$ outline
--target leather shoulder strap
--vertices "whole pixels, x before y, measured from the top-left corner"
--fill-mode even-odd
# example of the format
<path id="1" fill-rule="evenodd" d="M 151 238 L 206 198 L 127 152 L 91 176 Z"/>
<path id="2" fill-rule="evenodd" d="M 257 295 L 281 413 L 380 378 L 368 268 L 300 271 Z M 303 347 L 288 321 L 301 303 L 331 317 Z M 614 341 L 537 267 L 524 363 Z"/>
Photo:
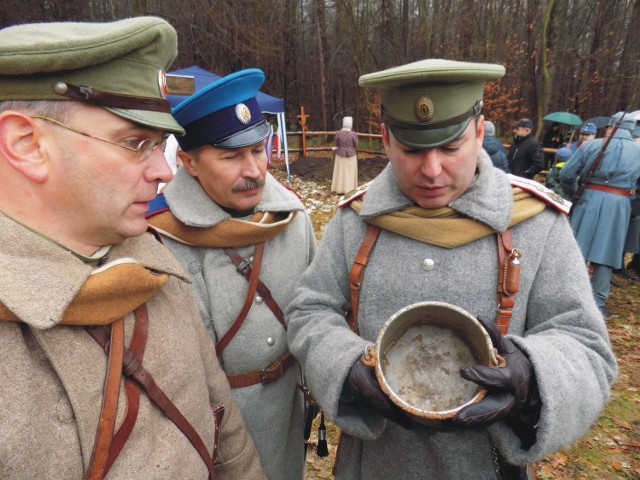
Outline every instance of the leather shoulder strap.
<path id="1" fill-rule="evenodd" d="M 108 472 L 127 441 L 135 425 L 137 418 L 139 409 L 140 389 L 139 385 L 126 376 L 124 382 L 127 404 L 124 420 L 113 438 L 109 454 L 106 473 Z M 132 335 L 129 347 L 134 354 L 142 363 L 148 335 L 148 313 L 146 304 L 143 304 L 135 310 L 135 321 Z"/>
<path id="2" fill-rule="evenodd" d="M 284 314 L 271 293 L 270 289 L 258 277 L 258 281 L 256 289 L 258 293 L 283 327 L 286 332 L 287 329 Z M 252 268 L 233 248 L 224 248 L 225 253 L 237 267 L 237 271 L 250 283 Z"/>
<path id="3" fill-rule="evenodd" d="M 253 268 L 250 267 L 249 263 L 243 260 L 236 268 L 243 274 L 245 269 L 251 269 L 248 289 L 242 309 L 230 327 L 215 345 L 217 355 L 219 358 L 223 351 L 235 335 L 243 323 L 251 307 L 258 283 L 261 264 L 265 243 L 263 242 L 255 245 Z M 225 253 L 229 255 L 228 251 L 229 249 L 225 249 Z"/>
<path id="4" fill-rule="evenodd" d="M 506 335 L 509 326 L 513 308 L 515 304 L 515 295 L 518 291 L 520 286 L 520 262 L 521 252 L 512 246 L 512 236 L 511 227 L 503 233 L 496 233 L 498 252 L 498 282 L 497 287 L 499 307 L 496 322 L 502 333 Z M 347 322 L 352 331 L 359 333 L 357 321 L 359 300 L 359 291 L 370 255 L 380 234 L 380 227 L 369 224 L 361 245 L 349 273 L 349 281 L 351 301 L 351 311 L 347 313 Z"/>
<path id="5" fill-rule="evenodd" d="M 107 368 L 101 409 L 96 436 L 89 466 L 85 480 L 100 480 L 105 477 L 108 466 L 108 459 L 112 441 L 116 418 L 123 361 L 124 337 L 124 318 L 120 318 L 112 324 L 110 336 L 107 337 L 109 342 Z"/>
<path id="6" fill-rule="evenodd" d="M 507 334 L 515 301 L 515 296 L 519 289 L 520 285 L 520 262 L 521 252 L 512 246 L 512 232 L 510 227 L 504 233 L 496 232 L 498 255 L 498 281 L 497 288 L 498 310 L 496 323 L 503 335 Z"/>
<path id="7" fill-rule="evenodd" d="M 163 413 L 188 439 L 203 460 L 209 473 L 209 480 L 215 480 L 217 477 L 213 467 L 213 458 L 217 453 L 209 454 L 206 446 L 197 432 L 191 424 L 155 382 L 151 373 L 144 368 L 141 361 L 132 350 L 122 345 L 120 351 L 121 367 L 120 372 L 135 382 L 146 392 L 148 397 Z M 91 328 L 87 330 L 97 343 L 110 352 L 110 357 L 115 354 L 114 346 L 109 339 L 109 328 L 105 326 Z M 86 477 L 88 479 L 102 479 L 104 475 L 104 470 L 100 476 Z M 115 396 L 116 405 L 114 409 L 114 423 L 115 421 L 115 410 L 117 406 L 117 396 Z"/>
<path id="8" fill-rule="evenodd" d="M 357 324 L 359 301 L 359 291 L 364 275 L 365 269 L 368 263 L 369 257 L 381 232 L 381 228 L 368 223 L 368 227 L 359 250 L 354 259 L 354 262 L 350 270 L 349 277 L 349 282 L 351 302 L 351 309 L 347 314 L 346 319 L 349 326 L 354 333 L 359 333 L 358 322 Z"/>

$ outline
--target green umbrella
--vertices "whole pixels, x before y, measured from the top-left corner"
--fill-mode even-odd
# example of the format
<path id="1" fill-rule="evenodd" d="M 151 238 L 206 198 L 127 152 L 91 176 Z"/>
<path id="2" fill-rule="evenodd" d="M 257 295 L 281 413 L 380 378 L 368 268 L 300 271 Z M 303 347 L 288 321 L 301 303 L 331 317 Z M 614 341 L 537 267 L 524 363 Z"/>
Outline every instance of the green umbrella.
<path id="1" fill-rule="evenodd" d="M 575 114 L 567 112 L 558 111 L 550 113 L 543 117 L 543 121 L 544 120 L 570 125 L 580 126 L 583 122 L 579 116 Z"/>

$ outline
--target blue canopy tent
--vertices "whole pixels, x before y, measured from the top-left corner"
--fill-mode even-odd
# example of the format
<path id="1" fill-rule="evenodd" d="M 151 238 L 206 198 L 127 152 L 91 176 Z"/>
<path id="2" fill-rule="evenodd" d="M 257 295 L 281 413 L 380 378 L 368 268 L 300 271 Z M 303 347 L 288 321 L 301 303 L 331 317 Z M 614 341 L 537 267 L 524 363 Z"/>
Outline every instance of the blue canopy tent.
<path id="1" fill-rule="evenodd" d="M 256 97 L 259 105 L 262 112 L 276 115 L 279 129 L 281 133 L 279 141 L 283 143 L 287 172 L 289 178 L 289 166 L 288 149 L 286 133 L 286 125 L 284 115 L 284 100 L 269 95 L 259 91 Z M 181 75 L 194 77 L 195 81 L 195 90 L 198 91 L 222 77 L 195 65 L 181 69 L 167 72 L 176 75 Z M 189 96 L 187 95 L 182 95 L 168 94 L 167 99 L 173 108 Z"/>

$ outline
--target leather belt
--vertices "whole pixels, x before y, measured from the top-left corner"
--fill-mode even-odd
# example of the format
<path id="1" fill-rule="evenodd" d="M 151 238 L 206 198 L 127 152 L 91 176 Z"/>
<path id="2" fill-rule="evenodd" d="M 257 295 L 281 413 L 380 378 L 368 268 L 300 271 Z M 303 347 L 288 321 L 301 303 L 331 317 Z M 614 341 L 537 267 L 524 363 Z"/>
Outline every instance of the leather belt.
<path id="1" fill-rule="evenodd" d="M 287 369 L 295 363 L 294 357 L 287 350 L 286 352 L 269 365 L 263 369 L 240 374 L 227 376 L 231 388 L 241 388 L 261 383 L 266 384 L 273 382 L 283 376 Z"/>
<path id="2" fill-rule="evenodd" d="M 599 184 L 590 183 L 585 187 L 588 189 L 596 190 L 623 196 L 631 196 L 635 194 L 635 189 L 626 189 Z"/>

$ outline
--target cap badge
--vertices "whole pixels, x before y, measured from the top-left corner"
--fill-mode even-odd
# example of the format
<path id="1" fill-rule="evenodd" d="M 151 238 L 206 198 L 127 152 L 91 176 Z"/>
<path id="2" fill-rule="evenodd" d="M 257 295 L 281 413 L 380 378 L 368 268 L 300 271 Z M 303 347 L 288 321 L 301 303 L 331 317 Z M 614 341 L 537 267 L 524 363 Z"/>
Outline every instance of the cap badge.
<path id="1" fill-rule="evenodd" d="M 432 99 L 425 95 L 424 95 L 417 98 L 415 102 L 414 109 L 415 116 L 418 121 L 422 123 L 426 123 L 432 120 L 435 112 L 435 108 Z"/>
<path id="2" fill-rule="evenodd" d="M 238 105 L 237 103 L 235 110 L 236 116 L 240 122 L 244 124 L 248 124 L 251 120 L 251 113 L 249 109 L 245 104 L 241 103 L 239 103 Z"/>
<path id="3" fill-rule="evenodd" d="M 160 69 L 158 75 L 158 81 L 160 89 L 161 94 L 163 98 L 166 98 L 168 93 L 167 86 L 166 75 L 164 70 Z"/>

